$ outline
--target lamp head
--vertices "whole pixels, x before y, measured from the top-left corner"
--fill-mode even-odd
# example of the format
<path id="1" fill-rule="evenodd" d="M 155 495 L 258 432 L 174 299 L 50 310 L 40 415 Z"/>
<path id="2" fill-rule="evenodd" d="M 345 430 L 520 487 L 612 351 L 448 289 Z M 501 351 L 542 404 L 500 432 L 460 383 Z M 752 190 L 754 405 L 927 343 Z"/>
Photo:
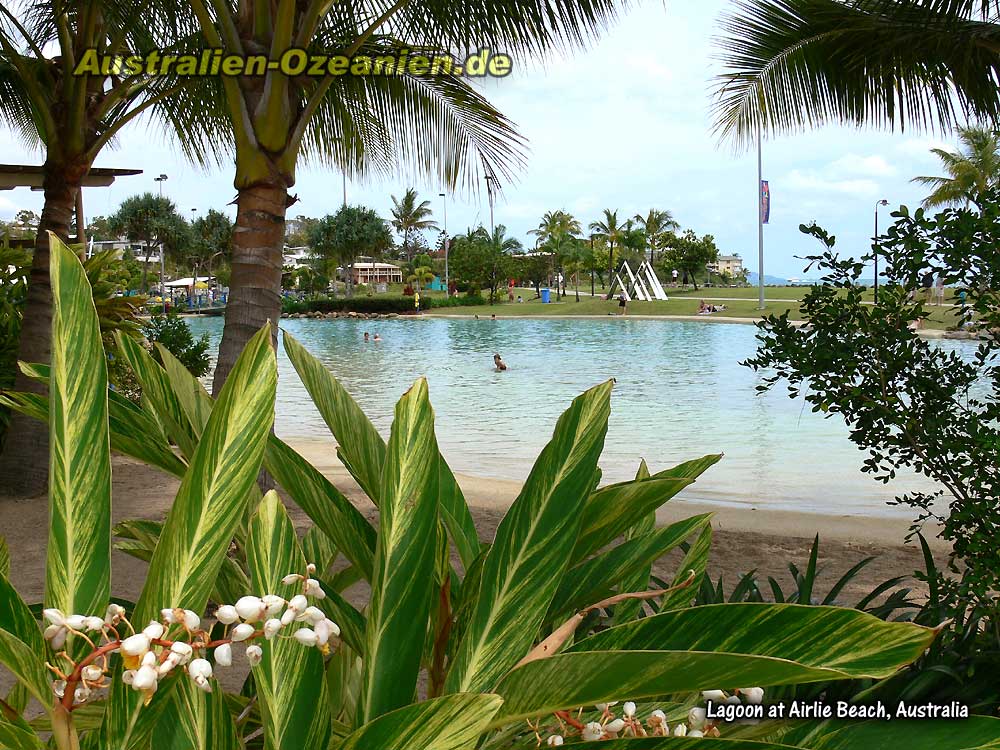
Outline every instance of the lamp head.
<path id="1" fill-rule="evenodd" d="M 888 200 L 884 199 L 883 199 L 879 201 L 879 205 L 884 206 L 888 206 L 889 204 Z"/>

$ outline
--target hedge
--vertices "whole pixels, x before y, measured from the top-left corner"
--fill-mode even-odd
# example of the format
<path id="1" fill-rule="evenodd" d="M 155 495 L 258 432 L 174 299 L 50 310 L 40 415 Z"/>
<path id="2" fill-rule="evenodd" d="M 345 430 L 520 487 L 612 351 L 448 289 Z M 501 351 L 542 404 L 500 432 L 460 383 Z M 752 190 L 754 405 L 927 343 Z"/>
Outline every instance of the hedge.
<path id="1" fill-rule="evenodd" d="M 360 296 L 352 298 L 321 298 L 306 300 L 297 300 L 285 297 L 282 301 L 282 312 L 290 314 L 316 312 L 325 313 L 336 312 L 381 313 L 409 313 L 415 311 L 413 296 L 387 297 L 374 297 Z M 485 304 L 485 300 L 479 295 L 468 295 L 461 297 L 453 297 L 449 299 L 433 297 L 421 297 L 421 309 L 444 307 L 455 307 Z"/>

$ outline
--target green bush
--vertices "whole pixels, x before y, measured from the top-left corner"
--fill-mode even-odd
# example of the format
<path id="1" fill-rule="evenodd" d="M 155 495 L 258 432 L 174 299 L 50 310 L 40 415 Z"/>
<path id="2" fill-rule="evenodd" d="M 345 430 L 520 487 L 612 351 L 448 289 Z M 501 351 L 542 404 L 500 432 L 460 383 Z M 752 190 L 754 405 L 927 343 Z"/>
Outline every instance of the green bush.
<path id="1" fill-rule="evenodd" d="M 844 679 L 885 678 L 921 655 L 937 631 L 909 623 L 890 623 L 850 609 L 755 603 L 690 607 L 711 549 L 710 514 L 655 528 L 654 511 L 721 458 L 712 454 L 651 475 L 642 464 L 634 481 L 601 486 L 598 466 L 610 413 L 611 381 L 590 389 L 571 403 L 489 544 L 480 541 L 464 496 L 437 445 L 427 383 L 421 378 L 399 400 L 386 442 L 327 368 L 286 333 L 285 351 L 340 446 L 339 457 L 379 512 L 377 529 L 335 486 L 272 432 L 278 366 L 267 325 L 248 342 L 216 401 L 166 352 L 163 367 L 137 342 L 119 334 L 117 343 L 145 390 L 141 408 L 108 394 L 104 353 L 85 278 L 73 253 L 56 243 L 51 254 L 56 304 L 49 397 L 62 418 L 52 421 L 52 482 L 43 630 L 5 577 L 0 577 L 0 662 L 20 684 L 4 703 L 0 743 L 40 749 L 42 732 L 56 748 L 213 748 L 459 750 L 466 748 L 534 749 L 554 735 L 587 740 L 646 734 L 734 735 L 730 746 L 759 750 L 794 747 L 889 747 L 886 736 L 929 731 L 880 721 L 816 727 L 794 746 L 783 722 L 753 728 L 758 742 L 740 741 L 739 727 L 719 726 L 690 709 L 698 691 L 723 687 L 738 702 L 762 699 L 760 687 Z M 117 547 L 149 563 L 138 601 L 111 600 L 111 447 L 181 478 L 177 496 L 164 522 L 126 522 Z M 999 720 L 984 718 L 949 725 L 933 748 L 975 748 L 998 735 Z M 276 491 L 261 497 L 255 480 L 263 467 L 315 524 L 300 539 Z M 651 563 L 686 540 L 693 542 L 667 588 L 648 590 Z M 251 670 L 240 692 L 225 694 L 213 673 L 245 654 Z M 5 403 L 47 420 L 48 400 L 7 393 Z M 367 607 L 356 609 L 341 593 L 362 580 L 371 592 Z M 32 697 L 45 713 L 29 724 L 22 716 Z M 640 700 L 622 707 L 622 718 L 613 718 L 606 704 L 622 699 Z M 697 747 L 673 738 L 635 747 Z M 640 605 L 657 600 L 659 614 L 646 616 Z M 211 603 L 215 621 L 202 621 Z"/>
<path id="2" fill-rule="evenodd" d="M 325 313 L 333 312 L 386 313 L 408 314 L 415 311 L 413 296 L 391 297 L 384 296 L 380 297 L 357 296 L 352 298 L 323 298 L 304 300 L 297 300 L 287 297 L 282 300 L 282 312 L 287 314 L 316 312 Z M 448 307 L 474 306 L 486 304 L 484 298 L 477 294 L 449 298 L 426 295 L 421 295 L 421 309 Z"/>
<path id="3" fill-rule="evenodd" d="M 142 325 L 143 333 L 149 343 L 153 347 L 152 352 L 155 359 L 162 364 L 162 359 L 156 344 L 161 345 L 195 376 L 200 377 L 207 373 L 211 364 L 208 352 L 209 338 L 207 332 L 196 340 L 186 322 L 174 313 L 154 316 Z"/>

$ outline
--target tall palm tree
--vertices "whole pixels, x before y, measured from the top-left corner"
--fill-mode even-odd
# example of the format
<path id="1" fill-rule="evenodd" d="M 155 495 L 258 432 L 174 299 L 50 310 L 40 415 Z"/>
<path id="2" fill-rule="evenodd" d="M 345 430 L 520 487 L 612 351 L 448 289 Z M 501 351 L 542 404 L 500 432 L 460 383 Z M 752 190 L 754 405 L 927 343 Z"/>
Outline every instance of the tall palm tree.
<path id="1" fill-rule="evenodd" d="M 633 218 L 643 229 L 649 249 L 649 260 L 651 265 L 655 263 L 655 252 L 661 248 L 665 236 L 680 227 L 679 223 L 675 220 L 669 210 L 659 210 L 650 208 L 645 217 L 637 213 Z"/>
<path id="2" fill-rule="evenodd" d="M 957 204 L 968 204 L 975 201 L 978 195 L 1000 182 L 1000 137 L 995 131 L 980 127 L 964 127 L 958 129 L 960 149 L 956 152 L 936 148 L 931 150 L 941 161 L 948 177 L 918 176 L 911 181 L 932 187 L 932 191 L 922 204 L 929 208 Z"/>
<path id="3" fill-rule="evenodd" d="M 49 275 L 49 231 L 67 242 L 77 194 L 95 159 L 126 125 L 150 110 L 167 119 L 174 109 L 166 104 L 187 82 L 139 73 L 125 77 L 75 70 L 85 50 L 94 49 L 101 54 L 143 53 L 169 47 L 177 40 L 177 9 L 169 0 L 152 0 L 142 13 L 135 12 L 134 3 L 127 0 L 24 0 L 18 3 L 0 2 L 0 118 L 31 148 L 39 148 L 44 154 L 42 169 L 43 210 L 38 224 L 17 359 L 25 362 L 50 362 L 52 297 Z M 17 440 L 8 439 L 0 459 L 0 486 L 13 493 L 32 494 L 42 491 L 47 480 L 48 438 L 46 425 L 15 414 L 8 435 L 17 435 Z M 18 373 L 15 389 L 41 392 L 43 387 Z"/>
<path id="4" fill-rule="evenodd" d="M 211 140 L 220 127 L 232 134 L 236 164 L 237 216 L 234 234 L 231 289 L 213 388 L 217 393 L 249 337 L 265 322 L 279 317 L 283 227 L 300 154 L 358 177 L 373 173 L 389 174 L 402 167 L 429 176 L 448 186 L 478 184 L 480 171 L 506 182 L 522 161 L 522 143 L 509 122 L 462 78 L 446 75 L 412 75 L 409 70 L 389 75 L 292 76 L 269 68 L 264 75 L 246 80 L 222 78 L 223 108 L 206 112 L 198 137 L 187 137 L 192 148 Z M 382 57 L 417 48 L 429 54 L 477 46 L 528 56 L 571 43 L 580 43 L 615 14 L 617 0 L 507 0 L 499 5 L 449 0 L 376 0 L 360 4 L 304 0 L 189 0 L 207 45 L 238 56 L 264 49 L 273 61 L 294 49 L 351 57 L 361 54 Z"/>
<path id="5" fill-rule="evenodd" d="M 618 212 L 604 209 L 603 213 L 604 219 L 592 222 L 589 226 L 590 231 L 597 237 L 604 239 L 608 246 L 608 285 L 610 285 L 613 272 L 615 246 L 621 242 L 625 229 L 618 221 Z"/>
<path id="6" fill-rule="evenodd" d="M 394 228 L 403 235 L 403 248 L 408 262 L 412 262 L 412 252 L 409 244 L 410 232 L 415 231 L 424 231 L 438 228 L 436 222 L 429 218 L 433 213 L 428 199 L 417 203 L 417 193 L 415 189 L 409 188 L 400 201 L 395 196 L 391 196 L 393 202 L 392 217 L 391 223 Z"/>
<path id="7" fill-rule="evenodd" d="M 527 233 L 537 236 L 537 246 L 550 252 L 561 275 L 562 263 L 573 241 L 582 231 L 579 221 L 567 212 L 561 210 L 545 212 L 537 228 Z M 565 294 L 565 279 L 561 284 L 557 282 L 557 300 Z"/>
<path id="8" fill-rule="evenodd" d="M 744 147 L 760 133 L 791 132 L 832 122 L 881 127 L 950 127 L 966 118 L 995 122 L 1000 116 L 1000 99 L 995 72 L 1000 63 L 1000 24 L 994 22 L 997 0 L 741 0 L 735 12 L 723 18 L 720 44 L 724 69 L 719 78 L 715 111 L 716 132 Z"/>

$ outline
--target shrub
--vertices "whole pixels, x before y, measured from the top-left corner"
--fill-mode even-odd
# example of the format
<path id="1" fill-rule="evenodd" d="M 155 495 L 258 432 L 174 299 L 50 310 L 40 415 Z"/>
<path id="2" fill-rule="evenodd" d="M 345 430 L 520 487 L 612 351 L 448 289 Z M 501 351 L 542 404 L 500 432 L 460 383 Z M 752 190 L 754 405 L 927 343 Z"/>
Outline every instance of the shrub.
<path id="1" fill-rule="evenodd" d="M 162 364 L 162 359 L 155 345 L 160 344 L 194 375 L 200 377 L 206 374 L 210 367 L 210 357 L 208 353 L 209 339 L 207 332 L 196 340 L 186 322 L 175 314 L 153 316 L 143 324 L 143 333 L 149 343 L 153 346 L 152 353 L 155 359 Z"/>
<path id="2" fill-rule="evenodd" d="M 607 429 L 612 382 L 600 384 L 572 401 L 489 545 L 480 541 L 462 493 L 437 446 L 427 384 L 421 378 L 400 399 L 387 443 L 323 364 L 286 333 L 285 351 L 339 443 L 341 460 L 379 511 L 377 529 L 326 478 L 271 432 L 277 375 L 268 325 L 257 333 L 240 356 L 216 402 L 167 352 L 165 369 L 130 338 L 118 335 L 119 345 L 147 393 L 141 409 L 109 397 L 97 322 L 80 292 L 87 285 L 75 256 L 55 242 L 51 259 L 55 291 L 65 296 L 55 308 L 50 397 L 63 418 L 52 422 L 52 461 L 64 481 L 52 485 L 44 630 L 5 578 L 0 578 L 0 661 L 20 683 L 5 703 L 1 730 L 23 747 L 39 747 L 35 726 L 58 748 L 240 747 L 426 750 L 480 746 L 532 748 L 551 734 L 597 739 L 648 733 L 663 736 L 676 726 L 716 735 L 721 729 L 689 709 L 692 692 L 726 685 L 737 700 L 761 700 L 763 690 L 735 686 L 888 676 L 920 655 L 935 638 L 935 630 L 838 608 L 759 604 L 689 607 L 709 552 L 711 529 L 707 513 L 657 529 L 650 519 L 657 508 L 719 459 L 714 454 L 650 475 L 643 463 L 635 481 L 599 487 L 598 462 Z M 165 522 L 131 521 L 119 546 L 150 564 L 137 602 L 110 601 L 111 467 L 109 445 L 182 478 Z M 260 497 L 254 481 L 263 466 L 315 524 L 300 541 L 276 492 Z M 669 588 L 647 591 L 651 562 L 686 539 L 694 540 Z M 225 695 L 212 674 L 233 662 L 233 643 L 248 643 L 249 678 L 240 693 Z M 887 746 L 884 721 L 834 727 L 840 746 Z M 1000 722 L 987 718 L 950 726 L 940 748 L 967 748 Z M 362 579 L 372 590 L 368 607 L 356 610 L 340 593 Z M 4 401 L 44 420 L 49 403 L 9 393 Z M 613 720 L 603 705 L 623 697 L 644 700 Z M 645 617 L 625 604 L 657 599 L 661 613 Z M 45 712 L 32 726 L 21 717 L 31 696 Z M 428 675 L 427 700 L 415 700 L 420 673 Z M 202 622 L 208 603 L 216 604 L 215 623 Z M 622 533 L 627 542 L 607 548 Z"/>

